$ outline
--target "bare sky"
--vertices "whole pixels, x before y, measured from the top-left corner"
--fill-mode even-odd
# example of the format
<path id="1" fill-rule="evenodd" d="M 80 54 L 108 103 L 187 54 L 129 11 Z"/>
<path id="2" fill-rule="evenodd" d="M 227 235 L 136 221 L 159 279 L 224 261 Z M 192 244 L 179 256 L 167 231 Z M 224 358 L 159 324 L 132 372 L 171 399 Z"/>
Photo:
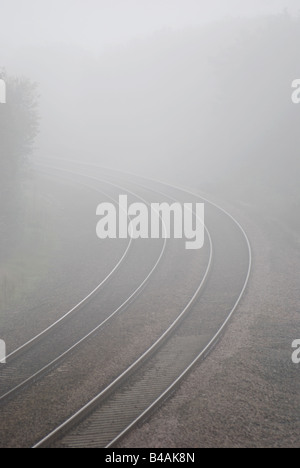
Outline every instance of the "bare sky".
<path id="1" fill-rule="evenodd" d="M 0 0 L 0 36 L 1 46 L 6 48 L 17 47 L 25 45 L 41 45 L 54 43 L 75 44 L 95 51 L 102 50 L 108 45 L 121 43 L 134 38 L 152 34 L 156 31 L 166 28 L 181 28 L 225 17 L 246 16 L 280 12 L 286 7 L 290 13 L 297 13 L 300 9 L 299 0 Z"/>

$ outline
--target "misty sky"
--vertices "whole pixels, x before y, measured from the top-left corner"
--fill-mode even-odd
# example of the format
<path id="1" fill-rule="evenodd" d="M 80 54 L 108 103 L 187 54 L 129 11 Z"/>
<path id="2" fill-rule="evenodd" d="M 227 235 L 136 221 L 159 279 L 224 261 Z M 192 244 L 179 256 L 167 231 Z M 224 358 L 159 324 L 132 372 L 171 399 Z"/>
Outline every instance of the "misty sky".
<path id="1" fill-rule="evenodd" d="M 165 28 L 182 28 L 225 17 L 244 16 L 280 12 L 286 7 L 290 13 L 296 14 L 300 9 L 299 0 L 171 0 L 0 0 L 0 39 L 2 48 L 20 47 L 25 45 L 43 45 L 51 43 L 74 44 L 97 51 L 114 44 L 122 43 L 133 38 L 151 34 Z"/>
<path id="2" fill-rule="evenodd" d="M 216 166 L 221 176 L 239 170 L 266 132 L 280 125 L 276 119 L 281 116 L 285 104 L 278 108 L 273 108 L 283 95 L 282 102 L 289 106 L 291 81 L 298 75 L 297 23 L 280 14 L 286 9 L 290 14 L 297 15 L 300 8 L 299 0 L 0 0 L 0 69 L 5 68 L 9 76 L 24 76 L 38 83 L 39 100 L 40 132 L 36 142 L 35 155 L 39 157 L 59 157 L 96 161 L 106 165 L 156 172 L 158 167 L 168 173 L 170 164 L 181 178 L 183 170 L 200 166 L 209 181 L 213 170 L 216 179 Z M 263 16 L 265 20 L 221 22 L 204 28 L 200 25 L 227 18 Z M 245 81 L 251 91 L 246 115 L 244 100 Z M 222 79 L 226 85 L 227 93 L 221 93 L 219 89 Z M 125 43 L 136 38 L 142 38 L 128 47 Z M 268 15 L 279 15 L 275 22 Z M 165 34 L 152 35 L 165 29 Z M 182 28 L 184 32 L 177 34 L 177 30 Z M 218 127 L 218 140 L 214 138 Z M 189 164 L 184 163 L 183 154 Z"/>

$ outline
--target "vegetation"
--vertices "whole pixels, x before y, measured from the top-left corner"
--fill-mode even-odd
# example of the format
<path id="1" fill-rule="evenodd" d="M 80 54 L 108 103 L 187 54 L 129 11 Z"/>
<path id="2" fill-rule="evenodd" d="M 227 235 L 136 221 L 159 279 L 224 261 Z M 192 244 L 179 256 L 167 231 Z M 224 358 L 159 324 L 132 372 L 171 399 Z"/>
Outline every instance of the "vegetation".
<path id="1" fill-rule="evenodd" d="M 9 186 L 16 181 L 22 169 L 27 158 L 33 150 L 35 137 L 37 136 L 38 130 L 37 93 L 37 85 L 24 78 L 9 78 L 6 73 L 2 73 L 2 77 L 5 81 L 7 86 L 7 103 L 0 106 L 0 176 L 1 190 L 4 185 Z"/>
<path id="2" fill-rule="evenodd" d="M 9 77 L 5 72 L 1 72 L 1 78 L 6 82 L 7 92 L 7 103 L 0 105 L 0 222 L 1 248 L 0 257 L 2 261 L 4 257 L 14 245 L 20 234 L 20 225 L 22 225 L 22 218 L 21 213 L 23 209 L 24 191 L 24 172 L 28 158 L 33 150 L 35 138 L 37 136 L 39 124 L 37 86 L 25 78 L 17 78 Z"/>

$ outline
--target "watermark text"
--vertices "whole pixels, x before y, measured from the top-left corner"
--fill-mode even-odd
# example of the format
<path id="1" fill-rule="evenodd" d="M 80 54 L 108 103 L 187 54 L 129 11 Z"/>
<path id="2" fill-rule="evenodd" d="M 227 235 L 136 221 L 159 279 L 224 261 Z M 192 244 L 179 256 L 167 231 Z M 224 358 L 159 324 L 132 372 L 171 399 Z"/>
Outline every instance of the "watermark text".
<path id="1" fill-rule="evenodd" d="M 300 102 L 300 79 L 295 79 L 292 83 L 292 87 L 294 90 L 292 94 L 292 102 L 295 104 L 299 104 Z"/>
<path id="2" fill-rule="evenodd" d="M 113 203 L 101 203 L 97 208 L 96 213 L 100 218 L 96 228 L 96 232 L 99 239 L 112 238 L 126 239 L 130 237 L 133 239 L 160 239 L 158 238 L 168 239 L 172 237 L 175 239 L 186 239 L 185 246 L 187 250 L 201 249 L 204 244 L 205 235 L 204 218 L 204 203 L 187 203 L 183 204 L 177 203 L 170 204 L 166 203 L 152 203 L 149 208 L 146 203 L 134 203 L 129 206 L 127 195 L 120 195 L 118 209 Z"/>
<path id="3" fill-rule="evenodd" d="M 6 82 L 2 79 L 0 79 L 0 104 L 6 104 Z"/>
<path id="4" fill-rule="evenodd" d="M 295 349 L 295 350 L 292 355 L 292 360 L 294 364 L 299 364 L 300 362 L 300 340 L 294 340 L 294 342 L 292 344 L 292 348 Z"/>
<path id="5" fill-rule="evenodd" d="M 0 340 L 0 365 L 2 364 L 6 364 L 6 345 L 4 341 L 2 340 Z"/>

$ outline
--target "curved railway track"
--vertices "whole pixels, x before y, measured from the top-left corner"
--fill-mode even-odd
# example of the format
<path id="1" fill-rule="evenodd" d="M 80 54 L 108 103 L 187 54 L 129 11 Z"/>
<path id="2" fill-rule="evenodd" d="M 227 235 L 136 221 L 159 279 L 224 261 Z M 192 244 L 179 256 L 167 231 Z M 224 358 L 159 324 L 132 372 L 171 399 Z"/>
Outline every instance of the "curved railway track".
<path id="1" fill-rule="evenodd" d="M 159 339 L 117 378 L 71 417 L 37 444 L 35 448 L 52 446 L 73 447 L 109 447 L 115 444 L 138 423 L 147 416 L 172 393 L 194 365 L 204 358 L 221 337 L 230 319 L 238 306 L 247 286 L 251 272 L 252 258 L 250 243 L 244 230 L 232 216 L 216 205 L 206 200 L 211 212 L 208 221 L 214 232 L 213 241 L 207 231 L 211 249 L 207 272 L 195 293 L 182 312 L 167 330 L 161 335 Z M 163 192 L 153 187 L 153 180 L 147 187 L 139 183 L 135 183 L 174 201 L 184 195 L 199 199 L 197 195 L 175 187 L 154 183 L 164 188 Z M 201 291 L 213 264 L 212 272 L 204 292 Z M 214 263 L 212 263 L 212 243 L 216 252 Z"/>
<path id="2" fill-rule="evenodd" d="M 145 287 L 154 273 L 162 259 L 165 252 L 166 244 L 166 238 L 163 242 L 157 259 L 144 278 L 133 291 L 130 295 L 107 316 L 90 329 L 87 333 L 83 333 L 79 326 L 76 338 L 68 342 L 65 337 L 63 340 L 61 335 L 57 336 L 58 327 L 60 327 L 77 312 L 87 305 L 90 300 L 96 298 L 101 288 L 112 278 L 113 274 L 117 272 L 123 263 L 133 242 L 131 238 L 123 255 L 117 264 L 101 283 L 87 296 L 78 304 L 49 327 L 16 350 L 7 357 L 7 365 L 0 371 L 1 381 L 1 390 L 0 403 L 5 403 L 7 399 L 12 397 L 18 392 L 44 375 L 49 372 L 71 353 L 96 333 L 100 331 L 108 322 L 123 311 L 135 300 Z M 84 177 L 90 181 L 105 183 L 118 189 L 123 190 L 121 186 L 102 179 L 89 176 Z M 126 192 L 136 198 L 146 203 L 146 201 L 128 189 Z M 115 201 L 99 189 L 93 188 L 95 190 L 113 201 Z M 45 339 L 51 338 L 49 346 L 45 345 Z M 71 171 L 64 171 L 69 173 L 69 175 L 74 176 Z M 57 349 L 64 349 L 61 352 L 57 353 Z M 56 340 L 57 346 L 54 346 L 53 340 Z M 65 330 L 64 337 L 68 336 Z M 55 330 L 57 335 L 52 335 Z M 86 184 L 80 183 L 90 188 Z"/>
<path id="3" fill-rule="evenodd" d="M 38 418 L 39 422 L 45 420 L 45 427 L 47 427 L 47 418 L 46 414 L 48 409 L 51 411 L 51 407 L 47 401 L 43 401 L 49 398 L 42 393 L 40 381 L 43 384 L 47 377 L 53 374 L 57 375 L 57 382 L 51 389 L 51 393 L 57 394 L 57 390 L 61 384 L 61 377 L 65 364 L 62 364 L 58 370 L 57 365 L 61 362 L 74 360 L 73 351 L 75 356 L 83 353 L 84 346 L 77 346 L 65 354 L 61 355 L 57 361 L 51 362 L 44 368 L 40 369 L 40 373 L 31 375 L 29 379 L 25 381 L 17 388 L 12 389 L 12 392 L 3 399 L 0 408 L 1 419 L 7 421 L 0 436 L 1 446 L 29 446 L 28 442 L 18 442 L 22 439 L 18 436 L 23 433 L 27 434 L 30 426 L 28 420 L 32 416 Z M 87 335 L 84 340 L 79 341 L 83 345 L 89 341 Z M 88 177 L 98 182 L 101 178 Z M 131 298 L 130 306 L 134 303 L 136 298 Z M 10 366 L 8 375 L 15 370 Z M 126 188 L 118 185 L 120 189 L 126 191 Z M 32 431 L 36 429 L 35 425 L 32 425 Z M 97 337 L 99 328 L 94 334 Z M 105 334 L 103 337 L 108 333 L 105 328 Z M 197 269 L 201 272 L 201 267 Z M 51 397 L 51 405 L 53 400 Z M 42 405 L 46 405 L 43 409 Z M 135 262 L 140 260 L 135 259 Z M 90 338 L 93 338 L 91 333 Z M 29 434 L 29 441 L 31 436 Z"/>
<path id="4" fill-rule="evenodd" d="M 61 317 L 35 336 L 6 356 L 6 361 L 9 365 L 13 360 L 19 356 L 24 353 L 40 340 L 62 323 L 83 306 L 93 297 L 98 293 L 101 288 L 105 285 L 115 272 L 116 272 L 127 255 L 132 244 L 132 239 L 130 239 L 123 254 L 117 263 L 105 278 L 84 298 Z M 97 189 L 93 189 L 97 192 L 105 196 L 112 201 L 116 201 L 111 197 L 101 190 Z M 80 183 L 81 186 L 87 187 L 87 184 Z"/>

